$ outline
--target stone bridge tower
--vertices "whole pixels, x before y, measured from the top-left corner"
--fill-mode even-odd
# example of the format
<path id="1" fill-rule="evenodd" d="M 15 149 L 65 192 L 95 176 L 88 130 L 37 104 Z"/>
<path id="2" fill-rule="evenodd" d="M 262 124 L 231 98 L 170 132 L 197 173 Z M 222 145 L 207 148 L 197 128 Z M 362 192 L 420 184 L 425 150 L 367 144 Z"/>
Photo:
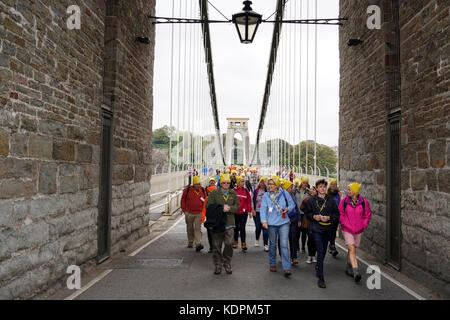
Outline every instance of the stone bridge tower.
<path id="1" fill-rule="evenodd" d="M 234 136 L 236 133 L 240 133 L 243 139 L 243 165 L 245 166 L 249 165 L 250 157 L 250 148 L 248 126 L 248 122 L 249 118 L 227 118 L 228 122 L 228 127 L 226 139 L 226 165 L 232 165 L 233 152 L 236 147 L 234 147 Z"/>

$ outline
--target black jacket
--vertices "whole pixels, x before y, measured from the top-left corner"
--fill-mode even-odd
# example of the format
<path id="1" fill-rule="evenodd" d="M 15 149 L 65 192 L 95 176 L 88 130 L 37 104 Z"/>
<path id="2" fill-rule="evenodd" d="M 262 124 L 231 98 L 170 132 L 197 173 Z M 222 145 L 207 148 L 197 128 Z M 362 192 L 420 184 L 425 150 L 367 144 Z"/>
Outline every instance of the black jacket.
<path id="1" fill-rule="evenodd" d="M 208 229 L 216 233 L 225 232 L 226 223 L 227 221 L 227 216 L 223 211 L 223 206 L 221 205 L 211 205 L 207 207 L 205 217 L 206 215 L 206 221 L 204 222 L 204 226 Z"/>
<path id="2" fill-rule="evenodd" d="M 330 231 L 335 230 L 337 222 L 338 224 L 340 215 L 339 210 L 333 198 L 327 195 L 326 195 L 324 200 L 316 195 L 308 200 L 304 211 L 310 223 L 310 231 L 315 232 L 321 233 Z M 313 215 L 320 215 L 326 216 L 330 216 L 330 220 L 326 223 L 320 222 L 313 219 Z M 322 208 L 322 211 L 319 209 Z"/>

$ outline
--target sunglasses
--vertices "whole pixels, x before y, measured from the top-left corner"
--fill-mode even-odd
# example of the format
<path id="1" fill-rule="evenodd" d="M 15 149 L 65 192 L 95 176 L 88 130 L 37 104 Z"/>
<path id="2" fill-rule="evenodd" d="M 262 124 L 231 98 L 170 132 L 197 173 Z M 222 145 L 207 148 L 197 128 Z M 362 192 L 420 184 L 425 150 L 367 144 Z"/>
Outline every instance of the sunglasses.
<path id="1" fill-rule="evenodd" d="M 222 182 L 222 184 L 230 184 L 230 182 Z"/>

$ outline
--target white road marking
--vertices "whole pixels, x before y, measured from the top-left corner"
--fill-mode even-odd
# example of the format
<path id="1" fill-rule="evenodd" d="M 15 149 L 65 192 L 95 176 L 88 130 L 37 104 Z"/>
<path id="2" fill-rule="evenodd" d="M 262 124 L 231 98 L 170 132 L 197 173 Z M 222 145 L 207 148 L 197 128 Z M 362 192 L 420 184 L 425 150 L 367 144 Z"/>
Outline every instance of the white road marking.
<path id="1" fill-rule="evenodd" d="M 142 246 L 133 252 L 129 255 L 130 257 L 134 256 L 142 250 L 166 234 L 176 226 L 183 218 L 183 216 L 182 216 L 167 230 L 158 236 Z"/>
<path id="2" fill-rule="evenodd" d="M 111 272 L 113 271 L 113 269 L 109 269 L 105 271 L 100 275 L 91 281 L 85 286 L 74 293 L 68 297 L 63 300 L 72 300 L 74 299 L 83 293 L 91 287 L 96 283 L 105 277 Z"/>
<path id="3" fill-rule="evenodd" d="M 390 276 L 381 271 L 380 271 L 382 276 L 383 276 L 390 281 L 395 284 L 408 293 L 414 297 L 419 300 L 426 300 L 426 299 L 415 292 L 413 290 L 402 284 Z M 362 259 L 358 257 L 357 258 L 357 259 L 368 266 L 371 265 L 371 264 Z M 336 246 L 340 247 L 343 250 L 347 252 L 348 252 L 348 249 L 336 243 Z"/>

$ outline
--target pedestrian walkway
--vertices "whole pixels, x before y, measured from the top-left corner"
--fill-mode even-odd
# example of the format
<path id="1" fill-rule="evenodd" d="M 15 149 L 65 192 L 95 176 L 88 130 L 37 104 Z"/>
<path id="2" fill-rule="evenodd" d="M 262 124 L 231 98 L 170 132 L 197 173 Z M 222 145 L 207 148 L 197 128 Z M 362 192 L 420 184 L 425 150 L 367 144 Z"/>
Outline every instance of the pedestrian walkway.
<path id="1" fill-rule="evenodd" d="M 384 277 L 381 278 L 381 289 L 369 290 L 365 284 L 369 275 L 365 273 L 367 266 L 360 264 L 363 277 L 361 283 L 357 284 L 344 273 L 345 263 L 345 253 L 342 249 L 337 259 L 327 255 L 325 262 L 325 277 L 327 289 L 318 288 L 313 264 L 306 264 L 307 255 L 300 253 L 301 264 L 292 268 L 292 275 L 290 279 L 285 278 L 282 273 L 281 263 L 279 260 L 277 273 L 269 272 L 267 253 L 263 251 L 262 238 L 259 247 L 254 247 L 254 220 L 249 220 L 247 226 L 248 250 L 245 254 L 239 249 L 235 249 L 232 262 L 233 274 L 229 275 L 224 272 L 219 275 L 213 275 L 212 255 L 207 253 L 207 239 L 205 229 L 202 229 L 205 249 L 200 252 L 187 248 L 186 231 L 184 216 L 180 216 L 167 232 L 161 234 L 133 256 L 128 256 L 108 262 L 102 267 L 112 271 L 74 299 L 170 299 L 179 300 L 252 299 L 259 300 L 272 299 L 277 300 L 330 299 L 393 300 L 417 298 Z"/>

